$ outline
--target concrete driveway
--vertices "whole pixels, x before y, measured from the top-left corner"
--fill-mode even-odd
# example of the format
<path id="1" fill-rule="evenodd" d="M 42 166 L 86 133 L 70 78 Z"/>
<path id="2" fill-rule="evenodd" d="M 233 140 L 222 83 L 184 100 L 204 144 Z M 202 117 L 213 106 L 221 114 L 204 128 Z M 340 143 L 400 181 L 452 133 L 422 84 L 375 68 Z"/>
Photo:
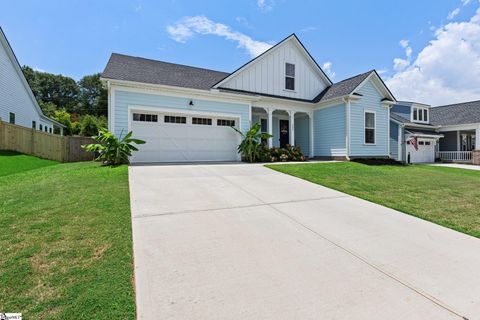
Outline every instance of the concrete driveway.
<path id="1" fill-rule="evenodd" d="M 214 165 L 131 166 L 129 170 L 133 228 L 137 313 L 139 319 L 458 319 L 480 319 L 480 240 L 392 210 L 257 165 L 225 164 Z"/>

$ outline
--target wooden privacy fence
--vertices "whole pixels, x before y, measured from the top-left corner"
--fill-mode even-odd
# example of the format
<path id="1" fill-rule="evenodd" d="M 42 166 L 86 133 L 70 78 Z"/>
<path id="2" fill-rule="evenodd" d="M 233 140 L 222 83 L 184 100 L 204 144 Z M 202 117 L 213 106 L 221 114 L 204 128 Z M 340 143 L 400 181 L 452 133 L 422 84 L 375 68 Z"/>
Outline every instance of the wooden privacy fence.
<path id="1" fill-rule="evenodd" d="M 87 152 L 80 147 L 84 144 L 94 143 L 93 139 L 88 137 L 62 136 L 20 126 L 0 121 L 0 150 L 9 150 L 32 155 L 47 159 L 63 162 L 92 161 L 94 157 L 93 153 Z"/>

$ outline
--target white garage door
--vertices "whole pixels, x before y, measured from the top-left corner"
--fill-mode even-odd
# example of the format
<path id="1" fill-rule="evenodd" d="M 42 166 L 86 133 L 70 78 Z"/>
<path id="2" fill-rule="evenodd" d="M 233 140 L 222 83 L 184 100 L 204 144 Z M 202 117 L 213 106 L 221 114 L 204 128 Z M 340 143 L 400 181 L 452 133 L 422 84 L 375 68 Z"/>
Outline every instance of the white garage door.
<path id="1" fill-rule="evenodd" d="M 230 126 L 239 127 L 238 118 L 218 117 L 203 115 L 195 115 L 135 112 L 130 115 L 130 127 L 133 132 L 133 136 L 146 141 L 146 144 L 139 146 L 140 151 L 134 152 L 130 162 L 177 162 L 200 161 L 238 161 L 237 147 L 240 141 L 240 137 Z"/>
<path id="2" fill-rule="evenodd" d="M 414 146 L 409 142 L 407 142 L 407 156 L 410 152 L 410 163 L 431 163 L 435 161 L 435 140 L 422 139 L 418 139 L 418 150 L 415 150 Z"/>

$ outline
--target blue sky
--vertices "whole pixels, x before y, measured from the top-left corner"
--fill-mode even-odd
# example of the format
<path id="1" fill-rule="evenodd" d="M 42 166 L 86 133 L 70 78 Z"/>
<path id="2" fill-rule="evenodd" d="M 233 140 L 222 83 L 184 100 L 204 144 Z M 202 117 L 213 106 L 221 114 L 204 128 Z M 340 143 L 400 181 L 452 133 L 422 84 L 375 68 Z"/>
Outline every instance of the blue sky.
<path id="1" fill-rule="evenodd" d="M 469 70 L 468 78 L 475 78 L 480 75 L 480 50 L 474 42 L 480 38 L 479 0 L 405 1 L 308 1 L 272 0 L 210 1 L 22 1 L 3 1 L 0 13 L 0 23 L 20 62 L 41 70 L 67 75 L 77 79 L 84 75 L 102 71 L 111 53 L 115 52 L 225 71 L 232 71 L 272 44 L 295 32 L 319 64 L 324 65 L 335 82 L 373 68 L 380 71 L 398 99 L 415 99 L 437 104 L 480 98 L 480 85 L 465 89 L 464 73 Z M 458 45 L 467 41 L 470 48 L 456 56 L 449 51 L 457 52 Z M 444 65 L 445 58 L 466 61 L 463 65 Z M 458 96 L 459 89 L 465 90 Z M 423 69 L 430 70 L 428 75 Z"/>

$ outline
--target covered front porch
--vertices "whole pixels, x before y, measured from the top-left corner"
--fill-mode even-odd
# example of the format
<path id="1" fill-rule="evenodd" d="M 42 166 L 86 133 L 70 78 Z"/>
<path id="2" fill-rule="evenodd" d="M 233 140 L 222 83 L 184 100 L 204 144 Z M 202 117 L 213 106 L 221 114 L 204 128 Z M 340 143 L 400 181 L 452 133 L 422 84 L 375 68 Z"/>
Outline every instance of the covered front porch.
<path id="1" fill-rule="evenodd" d="M 298 110 L 281 107 L 276 108 L 274 107 L 252 106 L 251 113 L 251 124 L 260 123 L 262 132 L 268 133 L 273 136 L 264 142 L 269 148 L 275 147 L 284 148 L 287 144 L 299 147 L 304 155 L 311 158 L 314 156 L 313 143 L 313 111 Z"/>
<path id="2" fill-rule="evenodd" d="M 440 141 L 436 154 L 436 157 L 444 161 L 450 162 L 473 163 L 475 155 L 475 152 L 480 152 L 480 139 L 477 138 L 480 136 L 480 127 L 463 127 L 456 130 L 449 130 L 446 128 L 440 130 L 444 136 Z"/>

